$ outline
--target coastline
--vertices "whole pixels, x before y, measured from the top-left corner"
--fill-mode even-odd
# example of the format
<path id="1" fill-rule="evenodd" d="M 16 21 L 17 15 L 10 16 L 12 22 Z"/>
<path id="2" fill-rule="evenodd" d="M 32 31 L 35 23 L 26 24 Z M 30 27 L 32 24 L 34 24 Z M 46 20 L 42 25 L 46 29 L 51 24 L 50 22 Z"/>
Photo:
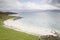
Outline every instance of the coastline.
<path id="1" fill-rule="evenodd" d="M 6 26 L 4 27 L 9 28 L 17 31 L 24 32 L 25 33 L 34 35 L 38 36 L 45 35 L 56 35 L 52 33 L 51 34 L 51 30 L 47 29 L 40 28 L 40 29 L 36 27 L 32 27 L 24 25 L 22 24 L 24 23 L 18 23 L 18 22 L 13 20 L 13 18 L 11 19 L 6 20 L 3 22 L 3 26 Z"/>
<path id="2" fill-rule="evenodd" d="M 3 26 L 7 28 L 12 29 L 16 31 L 24 32 L 25 33 L 34 35 L 38 36 L 38 35 L 33 33 L 22 30 L 23 29 L 16 28 L 17 24 L 16 26 L 13 26 L 13 24 L 17 23 L 13 21 L 13 17 L 12 19 L 10 19 L 3 21 Z M 13 22 L 12 25 L 8 25 L 11 23 L 8 22 Z M 20 26 L 20 28 L 21 28 L 21 27 Z"/>
<path id="3" fill-rule="evenodd" d="M 0 16 L 0 40 L 37 40 L 39 38 L 37 36 L 25 33 L 20 31 L 21 32 L 11 29 L 13 27 L 9 28 L 11 26 L 5 25 L 4 26 L 4 21 L 8 21 L 6 20 L 12 19 L 18 16 L 11 16 L 4 14 L 1 13 Z M 10 20 L 10 21 L 11 21 L 12 20 Z"/>

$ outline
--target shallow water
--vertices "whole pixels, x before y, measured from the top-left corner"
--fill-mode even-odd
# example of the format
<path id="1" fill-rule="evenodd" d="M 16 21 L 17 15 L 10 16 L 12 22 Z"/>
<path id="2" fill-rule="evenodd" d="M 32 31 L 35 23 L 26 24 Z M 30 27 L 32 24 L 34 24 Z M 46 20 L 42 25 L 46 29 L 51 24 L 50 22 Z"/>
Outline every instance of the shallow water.
<path id="1" fill-rule="evenodd" d="M 18 19 L 18 21 L 23 23 L 24 24 L 31 26 L 30 27 L 34 26 L 33 27 L 41 28 L 45 28 L 57 31 L 60 31 L 60 10 L 54 10 L 52 11 L 46 11 L 34 12 L 35 11 L 27 12 L 22 12 L 21 11 L 20 16 L 24 17 L 22 19 Z"/>

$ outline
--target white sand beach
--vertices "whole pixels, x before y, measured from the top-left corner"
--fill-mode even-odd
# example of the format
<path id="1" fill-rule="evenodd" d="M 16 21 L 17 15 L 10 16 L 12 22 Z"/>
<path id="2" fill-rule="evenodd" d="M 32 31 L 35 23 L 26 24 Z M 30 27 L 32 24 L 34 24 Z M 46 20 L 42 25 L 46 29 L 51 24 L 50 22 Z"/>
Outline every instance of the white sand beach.
<path id="1" fill-rule="evenodd" d="M 51 34 L 51 30 L 43 28 L 33 27 L 25 24 L 21 22 L 14 21 L 13 19 L 9 19 L 7 20 L 6 20 L 3 22 L 5 27 L 16 30 L 17 31 L 25 32 L 26 33 L 36 35 L 56 35 L 52 33 Z"/>

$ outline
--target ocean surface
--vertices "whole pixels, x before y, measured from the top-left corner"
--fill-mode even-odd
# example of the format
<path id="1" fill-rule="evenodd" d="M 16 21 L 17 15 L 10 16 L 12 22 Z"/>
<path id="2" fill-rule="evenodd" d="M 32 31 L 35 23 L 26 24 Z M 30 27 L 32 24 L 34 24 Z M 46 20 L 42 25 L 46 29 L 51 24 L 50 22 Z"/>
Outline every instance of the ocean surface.
<path id="1" fill-rule="evenodd" d="M 26 27 L 28 25 L 30 27 L 45 28 L 55 31 L 60 31 L 60 10 L 48 10 L 42 11 L 38 10 L 40 11 L 25 11 L 19 12 L 18 16 L 19 15 L 23 17 L 23 18 L 15 20 L 21 23 L 22 22 L 24 26 L 26 23 Z"/>

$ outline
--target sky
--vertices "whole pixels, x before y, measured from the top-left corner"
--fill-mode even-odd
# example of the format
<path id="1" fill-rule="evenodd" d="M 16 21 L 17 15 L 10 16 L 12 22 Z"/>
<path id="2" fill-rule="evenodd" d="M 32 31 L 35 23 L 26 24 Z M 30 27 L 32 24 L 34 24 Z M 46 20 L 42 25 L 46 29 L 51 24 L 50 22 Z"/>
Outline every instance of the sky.
<path id="1" fill-rule="evenodd" d="M 24 10 L 30 10 L 34 9 L 35 11 L 35 9 L 44 10 L 55 9 L 59 9 L 60 5 L 59 7 L 60 3 L 60 0 L 0 0 L 0 11 L 11 11 Z"/>

